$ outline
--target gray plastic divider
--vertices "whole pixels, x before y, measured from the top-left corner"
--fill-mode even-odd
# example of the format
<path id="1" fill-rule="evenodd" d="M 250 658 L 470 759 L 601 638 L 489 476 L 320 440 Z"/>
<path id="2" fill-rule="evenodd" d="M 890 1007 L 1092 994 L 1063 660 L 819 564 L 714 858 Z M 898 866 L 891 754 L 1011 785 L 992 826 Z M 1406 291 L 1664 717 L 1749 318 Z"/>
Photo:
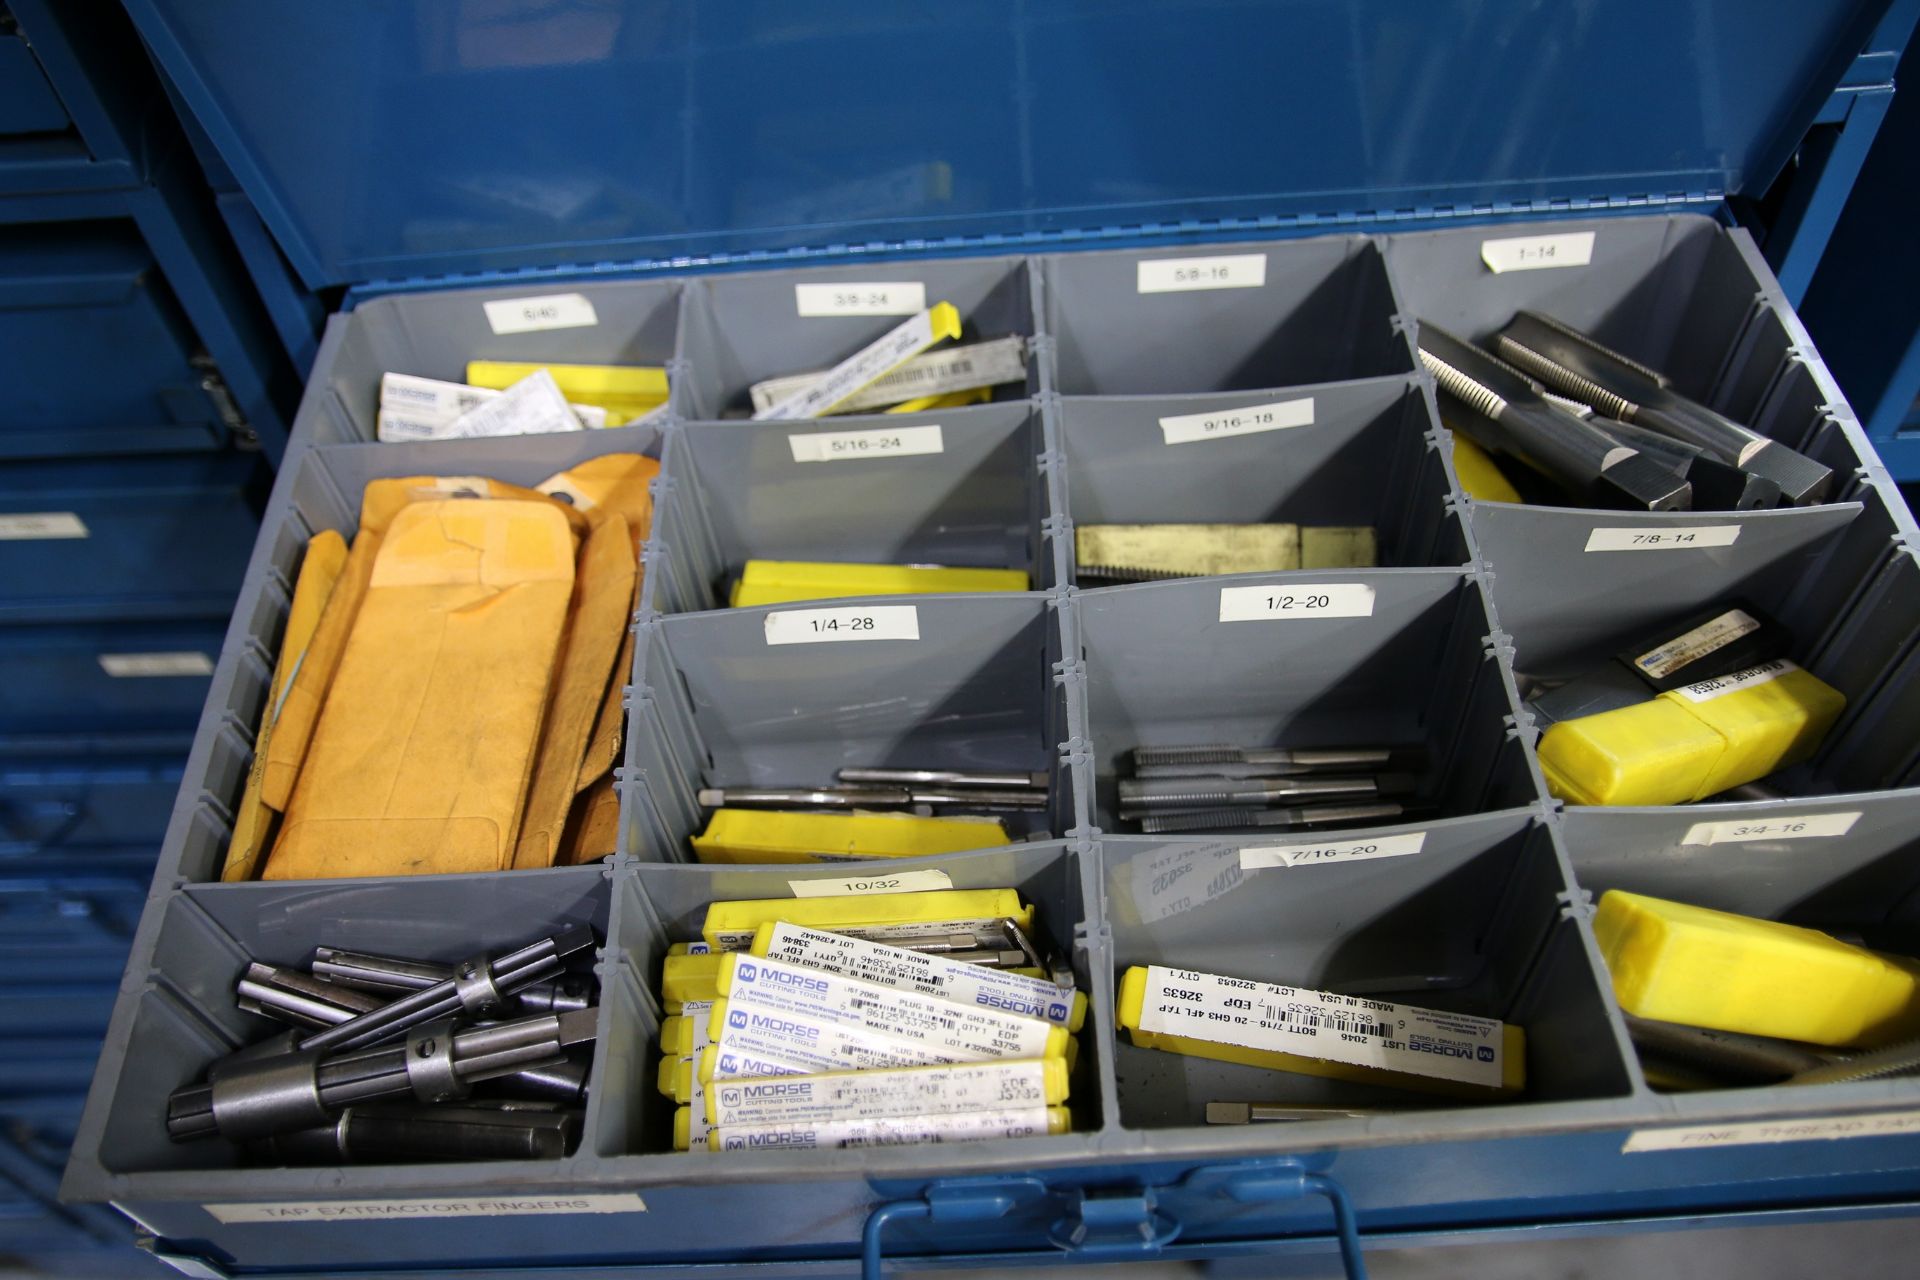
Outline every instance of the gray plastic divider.
<path id="1" fill-rule="evenodd" d="M 727 585 L 750 558 L 1021 569 L 1037 590 L 1052 586 L 1054 572 L 1041 524 L 1050 511 L 1036 460 L 1045 443 L 1039 417 L 1025 401 L 929 413 L 846 417 L 807 423 L 688 423 L 679 430 L 669 455 L 674 495 L 661 531 L 686 581 L 673 612 L 724 607 Z M 811 455 L 810 438 L 842 432 L 915 432 L 923 449 L 928 427 L 939 430 L 938 452 L 800 461 L 795 450 Z"/>
<path id="2" fill-rule="evenodd" d="M 1241 851 L 1271 842 L 1242 838 L 1182 846 L 1144 837 L 1105 837 L 1099 842 L 1117 973 L 1131 966 L 1162 965 L 1497 1018 L 1519 1025 L 1526 1034 L 1527 1100 L 1489 1107 L 1629 1094 L 1633 1079 L 1610 1043 L 1605 1002 L 1595 977 L 1578 959 L 1575 924 L 1560 917 L 1561 875 L 1545 827 L 1521 812 L 1384 829 L 1379 836 L 1423 834 L 1418 853 L 1331 864 L 1242 869 Z M 1467 1104 L 1359 1082 L 1292 1074 L 1135 1047 L 1123 1039 L 1115 1054 L 1122 1124 L 1133 1129 L 1199 1126 L 1208 1101 L 1327 1102 L 1429 1111 Z"/>
<path id="3" fill-rule="evenodd" d="M 1456 569 L 1377 569 L 1191 579 L 1081 592 L 1076 602 L 1087 675 L 1089 732 L 1094 754 L 1093 826 L 1109 832 L 1121 830 L 1114 785 L 1134 747 L 1207 743 L 1292 747 L 1380 745 L 1426 747 L 1430 763 L 1413 801 L 1438 806 L 1441 816 L 1528 805 L 1536 797 L 1510 722 L 1512 710 L 1490 641 L 1492 628 L 1473 580 Z M 1223 593 L 1259 588 L 1301 596 L 1348 584 L 1372 590 L 1371 613 L 1356 617 L 1279 617 L 1221 622 Z"/>
<path id="4" fill-rule="evenodd" d="M 317 360 L 299 423 L 303 440 L 314 445 L 374 440 L 381 376 L 389 371 L 463 383 L 468 362 L 475 360 L 528 361 L 668 367 L 680 343 L 680 311 L 684 286 L 679 281 L 625 281 L 460 289 L 387 296 L 363 302 L 347 317 L 333 317 L 328 328 L 339 340 Z M 521 298 L 550 298 L 556 295 L 580 295 L 589 305 L 594 323 L 496 334 L 484 304 Z M 433 457 L 462 456 L 473 441 L 432 442 Z M 575 305 L 568 310 L 576 318 L 584 318 Z M 323 412 L 304 411 L 317 405 Z"/>
<path id="5" fill-rule="evenodd" d="M 843 314 L 801 315 L 795 285 L 920 285 L 926 307 L 946 300 L 959 310 L 965 342 L 1034 333 L 1027 258 L 984 258 L 878 263 L 794 271 L 774 271 L 711 276 L 688 283 L 687 320 L 681 354 L 688 365 L 687 398 L 680 402 L 685 417 L 704 419 L 749 415 L 749 387 L 768 378 L 829 369 L 899 325 L 911 311 L 892 306 L 881 314 L 857 309 Z M 1031 366 L 1026 384 L 996 388 L 995 399 L 1021 399 L 1039 387 Z M 876 291 L 848 289 L 854 295 Z"/>
<path id="6" fill-rule="evenodd" d="M 116 1046 L 97 1075 L 90 1124 L 98 1126 L 74 1171 L 93 1195 L 119 1199 L 126 1176 L 197 1169 L 199 1194 L 247 1197 L 271 1192 L 310 1193 L 338 1185 L 334 1170 L 241 1168 L 238 1149 L 220 1138 L 175 1144 L 166 1133 L 167 1097 L 174 1089 L 202 1080 L 208 1066 L 235 1048 L 272 1035 L 281 1025 L 237 1009 L 232 986 L 251 961 L 304 966 L 318 944 L 454 964 L 481 951 L 511 950 L 573 924 L 590 924 L 604 942 L 609 924 L 609 869 L 598 866 L 532 871 L 505 876 L 466 875 L 192 886 L 168 895 L 152 909 L 163 916 L 150 945 L 133 958 L 108 1040 Z M 553 1163 L 491 1165 L 508 1176 L 535 1180 L 555 1176 Z"/>
<path id="7" fill-rule="evenodd" d="M 1377 242 L 1365 236 L 1332 236 L 1302 240 L 1049 255 L 1039 259 L 1045 279 L 1043 331 L 1052 342 L 1055 367 L 1052 389 L 1069 396 L 1131 394 L 1170 395 L 1318 384 L 1410 372 L 1410 354 L 1395 325 L 1393 298 Z M 1215 267 L 1197 263 L 1224 258 L 1256 259 L 1227 267 L 1226 283 L 1196 284 L 1194 275 L 1215 280 Z M 1153 291 L 1177 275 L 1173 288 Z"/>
<path id="8" fill-rule="evenodd" d="M 606 1092 L 622 1112 L 607 1129 L 604 1155 L 672 1151 L 674 1102 L 658 1092 L 661 963 L 670 943 L 698 941 L 708 906 L 716 901 L 790 898 L 809 882 L 845 880 L 851 869 L 843 864 L 764 867 L 638 865 L 617 891 L 622 904 L 609 952 L 620 956 L 621 998 L 609 1001 L 610 1078 Z M 1112 1096 L 1107 1026 L 1093 1017 L 1091 980 L 1098 959 L 1081 928 L 1089 917 L 1081 860 L 1065 842 L 1056 841 L 939 857 L 888 861 L 888 872 L 939 871 L 957 889 L 1014 888 L 1035 911 L 1036 945 L 1070 962 L 1081 990 L 1089 992 L 1089 1018 L 1082 1030 L 1069 1103 L 1076 1133 L 1096 1132 L 1104 1127 L 1104 1101 Z M 793 1160 L 818 1159 L 814 1153 L 787 1156 Z"/>
<path id="9" fill-rule="evenodd" d="M 1063 398 L 1058 407 L 1066 500 L 1073 524 L 1294 522 L 1305 525 L 1366 525 L 1376 529 L 1382 566 L 1461 564 L 1469 557 L 1460 530 L 1445 508 L 1449 487 L 1417 385 L 1411 378 L 1398 377 L 1260 393 L 1239 392 L 1207 396 Z M 1169 418 L 1209 417 L 1222 422 L 1273 403 L 1310 422 L 1291 428 L 1170 443 L 1160 423 Z"/>
<path id="10" fill-rule="evenodd" d="M 1034 593 L 853 599 L 670 616 L 645 623 L 636 652 L 635 716 L 630 728 L 625 779 L 637 789 L 643 828 L 631 849 L 647 859 L 684 860 L 687 839 L 705 826 L 694 792 L 703 786 L 814 786 L 832 783 L 840 766 L 1007 768 L 1052 772 L 1053 798 L 1049 810 L 1008 813 L 1003 820 L 1014 839 L 1063 834 L 1074 824 L 1070 776 L 1059 750 L 1069 735 L 1064 687 L 1074 676 L 1052 669 L 1061 659 L 1060 636 L 1046 597 Z M 773 645 L 767 639 L 770 616 L 800 610 L 867 606 L 915 608 L 919 638 Z"/>

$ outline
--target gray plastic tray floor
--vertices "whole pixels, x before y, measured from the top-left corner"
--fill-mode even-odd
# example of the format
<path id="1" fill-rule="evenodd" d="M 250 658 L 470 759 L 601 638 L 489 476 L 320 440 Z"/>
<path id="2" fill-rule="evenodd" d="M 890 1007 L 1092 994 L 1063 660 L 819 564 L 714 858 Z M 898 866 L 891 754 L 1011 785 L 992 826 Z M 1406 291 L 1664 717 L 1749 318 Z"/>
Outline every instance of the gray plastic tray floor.
<path id="1" fill-rule="evenodd" d="M 385 297 L 332 320 L 216 675 L 69 1173 L 68 1194 L 123 1203 L 162 1233 L 211 1241 L 239 1262 L 288 1265 L 326 1240 L 217 1223 L 202 1203 L 678 1185 L 693 1167 L 710 1188 L 820 1176 L 823 1220 L 795 1234 L 742 1222 L 740 1247 L 844 1249 L 875 1179 L 1277 1152 L 1299 1137 L 1200 1127 L 1206 1101 L 1261 1099 L 1407 1104 L 1408 1095 L 1134 1049 L 1113 1027 L 1117 968 L 1159 962 L 1507 1018 L 1528 1030 L 1526 1098 L 1497 1108 L 1430 1103 L 1405 1115 L 1317 1125 L 1315 1150 L 1920 1104 L 1911 1082 L 1663 1097 L 1648 1088 L 1629 1047 L 1590 928 L 1591 897 L 1617 887 L 1894 940 L 1920 917 L 1920 575 L 1913 522 L 1746 235 L 1694 216 L 1557 224 L 1597 232 L 1591 266 L 1491 274 L 1480 258 L 1485 229 L 1051 256 L 903 262 L 668 281 L 581 284 L 600 320 L 594 328 L 493 336 L 480 305 L 498 290 Z M 215 883 L 303 545 L 320 528 L 353 529 L 363 486 L 377 476 L 474 473 L 526 484 L 592 455 L 624 449 L 662 457 L 631 684 L 620 854 L 606 865 L 493 875 L 225 885 Z M 728 1156 L 694 1166 L 670 1152 L 671 1108 L 653 1087 L 660 959 L 716 899 L 789 895 L 794 881 L 844 878 L 845 865 L 750 868 L 689 865 L 699 786 L 823 784 L 847 764 L 1048 770 L 1053 806 L 1010 823 L 1011 846 L 931 860 L 960 887 L 1019 886 L 1093 1002 L 1072 1091 L 1072 1135 L 954 1149 Z M 566 919 L 601 927 L 603 1002 L 585 1141 L 576 1157 L 548 1164 L 331 1170 L 239 1170 L 225 1144 L 171 1145 L 162 1124 L 166 1093 L 266 1027 L 234 1010 L 231 983 L 248 958 L 297 963 L 320 943 L 452 960 L 482 945 L 512 945 Z M 1681 389 L 1834 466 L 1843 482 L 1829 505 L 1789 511 L 1652 515 L 1479 503 L 1462 496 L 1412 342 L 1419 317 L 1483 338 L 1523 306 L 1547 311 L 1674 375 Z M 1817 756 L 1775 779 L 1792 799 L 1681 808 L 1561 810 L 1543 790 L 1518 676 L 1565 676 L 1674 614 L 1737 594 L 1785 623 L 1798 661 L 1848 695 L 1848 711 Z M 1340 838 L 1424 832 L 1419 854 L 1308 868 L 1242 871 L 1240 849 L 1289 840 L 1133 836 L 1116 816 L 1112 786 L 1129 750 L 1144 743 L 1314 744 L 1423 744 L 1431 758 L 1420 821 Z M 798 316 L 794 284 L 910 281 L 959 306 L 974 335 L 1029 337 L 1029 381 L 976 408 L 809 423 L 735 421 L 753 381 L 828 365 L 896 324 L 897 316 Z M 481 357 L 666 364 L 674 390 L 662 425 L 543 437 L 410 445 L 372 444 L 375 389 L 384 370 L 453 378 Z M 765 609 L 719 610 L 728 577 L 752 556 L 1015 567 L 1031 575 L 1028 594 L 911 597 L 920 639 L 768 647 Z M 1373 524 L 1382 567 L 1093 588 L 1074 577 L 1075 524 L 1206 520 Z M 940 453 L 821 463 L 796 461 L 793 434 L 938 425 Z M 1229 253 L 1265 257 L 1260 287 L 1141 293 L 1140 263 Z M 1333 587 L 1370 599 L 1364 614 L 1221 621 L 1222 592 Z M 1279 406 L 1297 427 L 1168 444 L 1161 419 Z M 692 1238 L 658 1212 L 604 1246 L 583 1226 L 582 1257 L 698 1253 Z M 1694 827 L 1854 814 L 1844 835 L 1717 845 Z M 1588 552 L 1594 530 L 1716 529 L 1712 546 Z M 486 1227 L 453 1256 L 539 1257 L 553 1250 Z M 376 1263 L 438 1255 L 397 1228 L 364 1251 Z"/>

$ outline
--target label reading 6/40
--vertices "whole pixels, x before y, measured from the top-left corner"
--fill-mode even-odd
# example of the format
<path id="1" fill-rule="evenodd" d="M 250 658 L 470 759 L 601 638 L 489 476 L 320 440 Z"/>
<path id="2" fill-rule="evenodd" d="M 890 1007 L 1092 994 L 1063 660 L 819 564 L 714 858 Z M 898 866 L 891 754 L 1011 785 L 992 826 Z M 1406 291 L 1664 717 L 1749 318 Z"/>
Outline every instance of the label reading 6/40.
<path id="1" fill-rule="evenodd" d="M 770 645 L 798 644 L 862 640 L 919 640 L 917 606 L 863 606 L 843 608 L 775 611 L 765 616 L 765 642 Z"/>
<path id="2" fill-rule="evenodd" d="M 1222 588 L 1220 596 L 1219 622 L 1232 621 L 1295 618 L 1343 618 L 1372 616 L 1376 590 L 1369 584 L 1312 582 L 1303 584 L 1278 584 L 1267 586 Z"/>

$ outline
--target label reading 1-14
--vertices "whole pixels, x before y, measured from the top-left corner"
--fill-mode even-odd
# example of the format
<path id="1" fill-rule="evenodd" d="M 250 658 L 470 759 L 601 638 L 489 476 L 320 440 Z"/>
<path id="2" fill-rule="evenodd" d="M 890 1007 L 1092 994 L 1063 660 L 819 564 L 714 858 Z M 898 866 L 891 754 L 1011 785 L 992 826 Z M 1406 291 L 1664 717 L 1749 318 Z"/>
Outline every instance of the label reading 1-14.
<path id="1" fill-rule="evenodd" d="M 1268 586 L 1223 588 L 1221 592 L 1219 618 L 1222 622 L 1265 619 L 1369 617 L 1373 612 L 1375 593 L 1373 586 L 1361 583 L 1309 583 L 1297 585 L 1276 584 Z"/>

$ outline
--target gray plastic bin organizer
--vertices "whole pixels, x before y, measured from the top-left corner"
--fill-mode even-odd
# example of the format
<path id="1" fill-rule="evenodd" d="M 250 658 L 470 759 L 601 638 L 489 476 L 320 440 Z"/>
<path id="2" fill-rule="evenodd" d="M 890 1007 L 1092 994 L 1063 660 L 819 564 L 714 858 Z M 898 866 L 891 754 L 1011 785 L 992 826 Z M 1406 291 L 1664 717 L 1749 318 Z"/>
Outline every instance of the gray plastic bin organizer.
<path id="1" fill-rule="evenodd" d="M 672 613 L 723 607 L 728 584 L 749 559 L 842 561 L 1021 569 L 1036 590 L 1053 587 L 1054 561 L 1042 531 L 1049 511 L 1046 476 L 1034 465 L 1044 446 L 1040 416 L 1026 401 L 928 413 L 837 417 L 830 423 L 769 425 L 743 422 L 689 422 L 673 439 L 671 498 L 656 525 L 680 599 L 655 595 L 656 607 Z M 796 461 L 792 439 L 820 432 L 910 430 L 932 425 L 942 433 L 940 453 L 827 462 Z"/>
<path id="2" fill-rule="evenodd" d="M 1635 1130 L 1920 1109 L 1912 1080 L 1665 1096 L 1649 1090 L 1628 1043 L 1590 928 L 1591 893 L 1617 883 L 1887 937 L 1914 909 L 1915 724 L 1920 724 L 1920 537 L 1746 236 L 1701 217 L 1623 217 L 1554 225 L 1597 232 L 1592 266 L 1490 276 L 1477 266 L 1479 242 L 1524 227 L 855 267 L 587 286 L 604 328 L 528 336 L 553 358 L 610 359 L 676 297 L 675 410 L 662 429 L 394 447 L 360 444 L 383 368 L 453 378 L 469 356 L 527 354 L 484 330 L 485 291 L 390 297 L 333 319 L 217 672 L 64 1188 L 72 1198 L 117 1202 L 192 1266 L 254 1270 L 850 1258 L 875 1207 L 906 1202 L 883 1220 L 889 1254 L 1326 1236 L 1326 1203 L 1300 1193 L 1303 1166 L 1346 1187 L 1368 1232 L 1912 1198 L 1920 1152 L 1897 1136 L 1639 1154 L 1622 1148 Z M 606 867 L 405 880 L 212 885 L 302 543 L 315 528 L 351 526 L 367 478 L 438 471 L 532 481 L 591 452 L 639 447 L 664 459 L 630 698 L 621 855 Z M 848 876 L 846 864 L 746 868 L 682 865 L 698 784 L 824 782 L 840 764 L 909 760 L 1052 769 L 1057 808 L 1034 826 L 1059 838 L 894 865 L 942 868 L 957 886 L 1021 885 L 1091 993 L 1071 1135 L 1012 1144 L 710 1158 L 662 1154 L 667 1114 L 651 1079 L 660 944 L 690 938 L 703 903 Z M 561 1163 L 242 1172 L 221 1153 L 166 1145 L 158 1100 L 244 1030 L 225 990 L 246 947 L 297 960 L 330 928 L 363 946 L 455 948 L 408 931 L 459 923 L 459 947 L 500 918 L 533 929 L 562 900 L 607 912 L 606 994 L 587 1145 Z M 1812 510 L 1658 517 L 1468 502 L 1458 491 L 1410 331 L 1419 314 L 1483 337 L 1519 305 L 1538 305 L 1676 373 L 1687 389 L 1811 450 L 1842 472 L 1841 500 Z M 1854 699 L 1825 751 L 1789 777 L 1796 799 L 1605 813 L 1549 803 L 1533 762 L 1515 671 L 1561 675 L 1639 625 L 1737 591 L 1795 628 L 1796 655 Z M 1291 1126 L 1204 1127 L 1197 1105 L 1227 1093 L 1359 1101 L 1365 1090 L 1136 1050 L 1113 1032 L 1116 966 L 1162 960 L 1286 982 L 1323 982 L 1511 1019 L 1527 1029 L 1531 1092 L 1521 1100 Z M 1433 815 L 1342 839 L 1425 831 L 1420 854 L 1344 864 L 1242 871 L 1238 852 L 1259 837 L 1142 837 L 1117 833 L 1106 788 L 1122 753 L 1145 740 L 1285 742 L 1417 737 L 1434 748 Z M 830 363 L 895 320 L 796 316 L 795 283 L 916 281 L 963 306 L 982 333 L 1030 332 L 1029 402 L 942 413 L 952 471 L 907 458 L 821 465 L 822 479 L 779 464 L 792 424 L 726 424 L 754 379 Z M 922 641 L 763 647 L 764 609 L 706 611 L 719 575 L 791 536 L 823 558 L 938 546 L 945 557 L 1025 550 L 1056 566 L 1037 594 L 914 598 Z M 1390 568 L 1089 588 L 1071 586 L 1070 519 L 1306 519 L 1322 510 L 1306 469 L 1371 500 Z M 215 1204 L 610 1195 L 597 1212 L 366 1221 L 241 1221 Z M 1223 586 L 1371 584 L 1376 609 L 1366 618 L 1216 622 Z M 1316 425 L 1232 440 L 1157 446 L 1157 416 L 1314 395 Z M 1258 253 L 1268 262 L 1262 287 L 1139 295 L 1139 261 Z M 1584 552 L 1592 528 L 1662 523 L 1739 524 L 1731 546 L 1638 554 Z M 1722 845 L 1685 844 L 1690 823 L 1860 811 L 1844 835 Z M 828 525 L 794 497 L 811 486 L 872 499 Z M 994 507 L 982 482 L 1019 453 L 1032 468 Z M 1272 505 L 1239 471 L 1274 470 Z M 954 1179 L 989 1178 L 992 1195 L 969 1201 Z M 908 492 L 853 478 L 918 476 Z"/>
<path id="3" fill-rule="evenodd" d="M 1049 809 L 1007 813 L 1001 818 L 1013 840 L 1065 835 L 1075 824 L 1073 769 L 1070 760 L 1068 690 L 1080 677 L 1057 667 L 1064 647 L 1057 606 L 1044 593 L 912 596 L 873 602 L 917 608 L 918 641 L 887 640 L 769 647 L 765 640 L 767 616 L 785 606 L 742 608 L 655 619 L 641 624 L 624 780 L 626 851 L 649 860 L 691 860 L 687 839 L 706 825 L 695 793 L 703 786 L 814 786 L 832 783 L 840 767 L 1012 768 L 1050 774 L 1052 797 Z"/>
<path id="4" fill-rule="evenodd" d="M 1391 566 L 1460 565 L 1470 559 L 1459 524 L 1448 508 L 1449 483 L 1418 383 L 1409 375 L 1289 389 L 1281 400 L 1290 405 L 1311 402 L 1311 425 L 1169 446 L 1159 423 L 1163 418 L 1232 412 L 1274 401 L 1267 391 L 1181 396 L 1062 397 L 1053 408 L 1061 465 L 1057 467 L 1071 524 L 1292 522 L 1304 525 L 1371 525 L 1376 531 L 1379 564 Z M 1061 536 L 1069 564 L 1074 563 L 1073 541 Z"/>

